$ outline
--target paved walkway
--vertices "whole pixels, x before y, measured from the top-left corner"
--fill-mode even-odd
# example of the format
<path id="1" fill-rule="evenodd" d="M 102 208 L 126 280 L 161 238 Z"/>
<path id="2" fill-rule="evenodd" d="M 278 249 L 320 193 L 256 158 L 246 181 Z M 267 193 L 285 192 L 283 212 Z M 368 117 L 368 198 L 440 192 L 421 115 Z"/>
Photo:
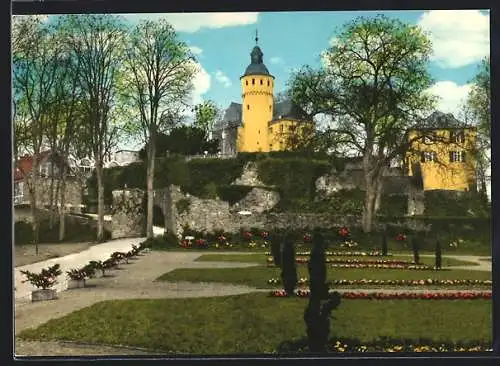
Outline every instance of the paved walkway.
<path id="1" fill-rule="evenodd" d="M 143 238 L 133 238 L 129 239 L 120 239 L 111 241 L 101 244 L 95 245 L 84 251 L 72 254 L 62 257 L 43 261 L 19 267 L 14 268 L 15 297 L 16 303 L 23 302 L 27 302 L 31 301 L 31 291 L 35 289 L 31 284 L 22 282 L 25 278 L 19 271 L 26 270 L 33 272 L 40 272 L 43 268 L 47 268 L 57 263 L 61 266 L 62 275 L 59 276 L 58 281 L 54 288 L 59 292 L 67 289 L 68 280 L 66 275 L 66 271 L 76 268 L 80 268 L 92 260 L 105 260 L 109 258 L 111 253 L 118 251 L 121 252 L 126 252 L 132 249 L 132 245 L 137 245 L 145 239 Z"/>

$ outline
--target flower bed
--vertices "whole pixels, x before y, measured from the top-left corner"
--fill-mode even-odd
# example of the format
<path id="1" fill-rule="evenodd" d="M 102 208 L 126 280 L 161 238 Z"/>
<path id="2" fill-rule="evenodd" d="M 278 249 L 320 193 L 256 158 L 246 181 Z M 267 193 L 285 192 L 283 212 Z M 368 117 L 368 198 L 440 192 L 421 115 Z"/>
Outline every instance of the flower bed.
<path id="1" fill-rule="evenodd" d="M 487 343 L 471 342 L 466 344 L 461 343 L 426 341 L 415 342 L 414 340 L 384 339 L 375 342 L 363 343 L 359 340 L 347 339 L 330 340 L 327 351 L 337 353 L 354 353 L 377 352 L 402 353 L 411 353 L 434 352 L 444 353 L 451 352 L 492 352 L 491 344 Z M 285 352 L 307 352 L 307 346 L 305 341 L 300 342 L 292 342 L 282 350 Z"/>
<path id="2" fill-rule="evenodd" d="M 397 293 L 369 292 L 352 291 L 354 292 L 345 292 L 341 293 L 341 297 L 345 299 L 383 300 L 459 300 L 465 300 L 488 299 L 492 299 L 492 291 L 474 292 L 469 292 L 465 291 L 461 292 L 443 292 L 423 293 L 401 292 Z M 302 298 L 308 298 L 310 294 L 310 290 L 306 289 L 299 289 L 295 291 L 295 296 Z M 271 297 L 287 297 L 285 290 L 279 289 L 271 292 Z"/>
<path id="3" fill-rule="evenodd" d="M 444 270 L 437 268 L 433 267 L 424 265 L 404 264 L 379 264 L 365 263 L 362 262 L 358 263 L 351 263 L 329 264 L 328 267 L 333 268 L 343 268 L 362 269 L 366 268 L 383 269 L 390 269 L 413 270 Z M 270 267 L 277 267 L 274 263 L 268 261 L 267 266 Z"/>
<path id="4" fill-rule="evenodd" d="M 328 284 L 337 286 L 342 285 L 371 285 L 394 286 L 448 286 L 467 285 L 471 286 L 478 285 L 492 286 L 492 280 L 443 280 L 427 278 L 429 279 L 413 280 L 376 280 L 368 279 L 352 280 L 342 279 L 329 281 Z M 268 284 L 281 284 L 281 279 L 273 278 L 268 280 Z M 301 278 L 297 281 L 299 285 L 305 285 L 310 281 L 306 278 Z"/>
<path id="5" fill-rule="evenodd" d="M 414 263 L 412 261 L 400 260 L 370 260 L 348 259 L 344 259 L 326 258 L 325 263 L 352 264 L 385 264 L 392 265 L 390 264 L 399 265 L 410 265 Z M 305 257 L 300 257 L 296 258 L 296 263 L 304 264 L 309 263 L 309 259 Z M 269 257 L 267 262 L 272 262 L 274 258 Z"/>
<path id="6" fill-rule="evenodd" d="M 342 256 L 346 257 L 353 256 L 371 256 L 375 257 L 379 256 L 383 256 L 382 252 L 380 251 L 372 251 L 368 252 L 362 251 L 326 251 L 325 254 L 327 256 Z M 310 256 L 311 252 L 309 251 L 299 251 L 295 254 L 298 256 Z M 271 256 L 271 252 L 265 252 L 266 257 L 267 256 Z M 393 256 L 391 255 L 393 254 L 389 253 L 385 256 Z"/>

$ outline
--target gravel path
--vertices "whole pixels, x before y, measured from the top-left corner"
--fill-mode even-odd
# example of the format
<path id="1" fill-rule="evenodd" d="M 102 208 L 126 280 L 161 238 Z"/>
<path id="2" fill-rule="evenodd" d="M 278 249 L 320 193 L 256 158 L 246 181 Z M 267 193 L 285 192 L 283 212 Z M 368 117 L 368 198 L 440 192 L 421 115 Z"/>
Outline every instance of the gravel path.
<path id="1" fill-rule="evenodd" d="M 25 329 L 36 327 L 52 319 L 58 318 L 105 300 L 128 299 L 184 298 L 237 295 L 252 292 L 269 292 L 269 290 L 259 290 L 246 286 L 215 283 L 167 282 L 154 281 L 161 275 L 178 268 L 231 268 L 252 267 L 260 264 L 252 263 L 194 261 L 204 254 L 236 254 L 229 252 L 154 252 L 140 256 L 126 264 L 120 265 L 120 269 L 110 271 L 110 277 L 98 278 L 89 280 L 87 288 L 64 291 L 60 292 L 58 302 L 48 301 L 34 303 L 25 301 L 16 295 L 15 314 L 15 335 Z M 120 347 L 83 345 L 65 342 L 45 342 L 21 340 L 16 337 L 16 355 L 23 356 L 64 355 L 68 356 L 91 355 L 151 355 L 152 351 Z M 88 262 L 90 253 L 80 254 L 56 259 L 58 263 L 74 264 L 78 261 Z M 481 270 L 491 270 L 491 264 L 473 256 L 446 256 L 452 258 L 468 260 L 481 264 L 470 269 L 483 266 Z M 118 244 L 111 242 L 102 244 L 102 248 L 92 254 L 115 251 Z M 409 292 L 384 289 L 377 289 L 376 292 Z M 411 292 L 432 292 L 432 290 L 412 289 Z M 371 291 L 366 289 L 347 289 L 342 291 Z M 30 266 L 46 267 L 47 263 L 43 262 Z M 142 239 L 135 239 L 134 243 L 142 241 Z M 126 245 L 131 245 L 132 241 Z"/>

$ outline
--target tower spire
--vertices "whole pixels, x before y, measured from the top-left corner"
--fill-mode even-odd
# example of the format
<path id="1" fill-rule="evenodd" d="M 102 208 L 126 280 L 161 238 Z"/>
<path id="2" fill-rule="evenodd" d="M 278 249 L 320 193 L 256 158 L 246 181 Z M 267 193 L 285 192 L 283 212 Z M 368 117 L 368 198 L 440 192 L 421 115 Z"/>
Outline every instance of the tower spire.
<path id="1" fill-rule="evenodd" d="M 258 44 L 258 31 L 256 28 L 256 35 L 255 39 L 257 46 Z"/>

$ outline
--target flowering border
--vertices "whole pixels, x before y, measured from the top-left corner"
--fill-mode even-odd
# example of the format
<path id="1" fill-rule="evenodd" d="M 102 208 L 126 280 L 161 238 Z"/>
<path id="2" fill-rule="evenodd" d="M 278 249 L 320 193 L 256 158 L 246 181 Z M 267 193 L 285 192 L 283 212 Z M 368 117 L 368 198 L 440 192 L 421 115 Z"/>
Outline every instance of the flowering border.
<path id="1" fill-rule="evenodd" d="M 472 292 L 440 292 L 426 293 L 404 292 L 396 292 L 392 293 L 376 292 L 346 291 L 341 293 L 341 298 L 348 299 L 379 300 L 460 300 L 465 300 L 492 299 L 492 291 Z M 299 289 L 295 291 L 295 296 L 301 298 L 308 298 L 310 294 L 310 290 L 306 289 Z M 286 290 L 281 289 L 271 291 L 271 297 L 287 297 Z"/>
<path id="2" fill-rule="evenodd" d="M 326 263 L 347 264 L 384 264 L 393 265 L 391 264 L 398 265 L 411 265 L 415 263 L 407 260 L 388 260 L 382 259 L 376 260 L 374 259 L 370 260 L 348 259 L 326 258 L 325 261 Z M 309 258 L 303 257 L 296 258 L 296 263 L 303 264 L 309 263 Z M 270 262 L 274 259 L 271 257 L 269 257 L 267 262 Z"/>
<path id="3" fill-rule="evenodd" d="M 439 285 L 443 286 L 472 285 L 479 285 L 492 286 L 492 280 L 472 280 L 468 279 L 448 280 L 435 279 L 427 278 L 429 279 L 411 280 L 382 280 L 364 279 L 354 280 L 342 279 L 329 281 L 328 284 L 337 286 L 342 285 L 378 285 L 389 286 L 393 285 L 400 286 L 434 286 Z M 272 278 L 266 282 L 269 284 L 280 284 L 281 280 L 276 278 Z M 306 278 L 301 278 L 297 281 L 299 285 L 306 285 L 310 281 Z"/>
<path id="4" fill-rule="evenodd" d="M 460 352 L 493 352 L 491 343 L 477 342 L 470 342 L 464 343 L 460 342 L 454 343 L 447 341 L 448 342 L 425 341 L 421 340 L 417 342 L 410 340 L 388 339 L 363 344 L 361 341 L 350 339 L 334 339 L 329 342 L 327 351 L 334 353 L 356 353 L 377 352 L 400 353 L 423 353 L 432 352 L 437 353 Z M 305 341 L 300 342 L 292 342 L 284 352 L 301 353 L 307 352 L 307 346 Z"/>
<path id="5" fill-rule="evenodd" d="M 345 256 L 343 257 L 352 256 L 363 256 L 380 257 L 384 256 L 381 251 L 372 251 L 368 252 L 362 251 L 326 251 L 325 254 L 327 256 Z M 309 251 L 299 251 L 295 253 L 298 256 L 310 256 L 311 252 Z M 265 252 L 265 256 L 269 256 L 273 254 L 270 252 Z M 394 255 L 392 253 L 388 253 L 385 257 L 392 256 Z"/>

